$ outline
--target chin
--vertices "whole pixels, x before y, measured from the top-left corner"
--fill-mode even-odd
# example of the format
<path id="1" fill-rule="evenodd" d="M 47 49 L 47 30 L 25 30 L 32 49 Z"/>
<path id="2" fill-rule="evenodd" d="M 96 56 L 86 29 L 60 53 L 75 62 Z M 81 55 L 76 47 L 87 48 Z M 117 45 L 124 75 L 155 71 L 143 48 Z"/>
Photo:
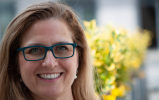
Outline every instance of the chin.
<path id="1" fill-rule="evenodd" d="M 51 88 L 53 89 L 49 88 L 45 88 L 44 90 L 44 88 L 40 90 L 38 91 L 40 92 L 36 91 L 38 92 L 33 94 L 36 94 L 36 97 L 45 98 L 52 98 L 59 97 L 62 93 L 63 95 L 64 90 L 61 88 Z"/>

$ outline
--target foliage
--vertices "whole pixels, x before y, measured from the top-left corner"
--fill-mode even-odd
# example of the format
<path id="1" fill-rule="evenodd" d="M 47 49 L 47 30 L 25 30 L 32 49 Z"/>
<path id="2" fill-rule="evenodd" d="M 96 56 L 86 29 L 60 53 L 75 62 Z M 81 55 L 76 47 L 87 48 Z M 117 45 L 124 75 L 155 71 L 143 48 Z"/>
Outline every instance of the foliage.
<path id="1" fill-rule="evenodd" d="M 145 55 L 147 47 L 148 47 L 150 39 L 149 32 L 144 30 L 145 31 L 141 30 L 134 33 L 129 33 L 127 30 L 123 29 L 118 29 L 114 28 L 111 26 L 104 27 L 100 27 L 96 26 L 96 22 L 97 21 L 93 20 L 89 22 L 85 21 L 84 24 L 85 28 L 85 32 L 88 42 L 89 45 L 91 49 L 91 54 L 93 57 L 93 65 L 95 68 L 95 73 L 94 71 L 95 79 L 96 90 L 102 100 L 115 100 L 117 96 L 124 96 L 126 92 L 127 87 L 127 83 L 130 82 L 132 73 L 140 68 L 141 65 Z"/>

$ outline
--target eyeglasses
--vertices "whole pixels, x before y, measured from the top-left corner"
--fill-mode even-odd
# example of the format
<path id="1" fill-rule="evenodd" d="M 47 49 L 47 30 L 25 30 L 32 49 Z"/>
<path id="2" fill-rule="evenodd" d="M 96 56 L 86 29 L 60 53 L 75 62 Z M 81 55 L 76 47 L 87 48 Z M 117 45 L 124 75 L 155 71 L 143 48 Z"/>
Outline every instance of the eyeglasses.
<path id="1" fill-rule="evenodd" d="M 48 49 L 49 50 L 52 52 L 54 57 L 57 58 L 61 58 L 61 59 L 65 58 L 69 58 L 73 56 L 74 54 L 75 49 L 77 46 L 77 44 L 75 43 L 59 43 L 61 44 L 56 44 L 48 47 L 46 46 L 30 46 L 16 49 L 18 50 L 16 51 L 22 51 L 23 53 L 24 59 L 28 61 L 37 61 L 45 59 Z"/>

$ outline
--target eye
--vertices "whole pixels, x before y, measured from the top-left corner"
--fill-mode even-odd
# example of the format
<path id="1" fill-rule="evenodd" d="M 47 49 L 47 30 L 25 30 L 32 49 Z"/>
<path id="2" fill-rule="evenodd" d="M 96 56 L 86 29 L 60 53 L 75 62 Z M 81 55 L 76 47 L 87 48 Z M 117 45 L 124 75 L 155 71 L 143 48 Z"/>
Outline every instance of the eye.
<path id="1" fill-rule="evenodd" d="M 68 47 L 64 45 L 60 45 L 62 46 L 58 46 L 54 49 L 56 49 L 56 51 L 67 51 L 68 49 Z"/>
<path id="2" fill-rule="evenodd" d="M 29 51 L 29 53 L 33 53 L 41 51 L 38 49 L 40 48 L 31 48 Z"/>
<path id="3" fill-rule="evenodd" d="M 44 49 L 40 47 L 34 47 L 26 49 L 26 53 L 29 54 L 35 55 L 44 53 Z"/>

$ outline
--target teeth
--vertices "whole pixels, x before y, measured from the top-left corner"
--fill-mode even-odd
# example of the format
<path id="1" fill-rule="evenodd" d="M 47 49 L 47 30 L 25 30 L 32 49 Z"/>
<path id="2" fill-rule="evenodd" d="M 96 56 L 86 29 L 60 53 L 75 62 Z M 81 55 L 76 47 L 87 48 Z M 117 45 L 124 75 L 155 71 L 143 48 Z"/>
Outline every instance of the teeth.
<path id="1" fill-rule="evenodd" d="M 60 73 L 56 74 L 40 74 L 39 77 L 45 79 L 54 79 L 60 76 Z"/>

